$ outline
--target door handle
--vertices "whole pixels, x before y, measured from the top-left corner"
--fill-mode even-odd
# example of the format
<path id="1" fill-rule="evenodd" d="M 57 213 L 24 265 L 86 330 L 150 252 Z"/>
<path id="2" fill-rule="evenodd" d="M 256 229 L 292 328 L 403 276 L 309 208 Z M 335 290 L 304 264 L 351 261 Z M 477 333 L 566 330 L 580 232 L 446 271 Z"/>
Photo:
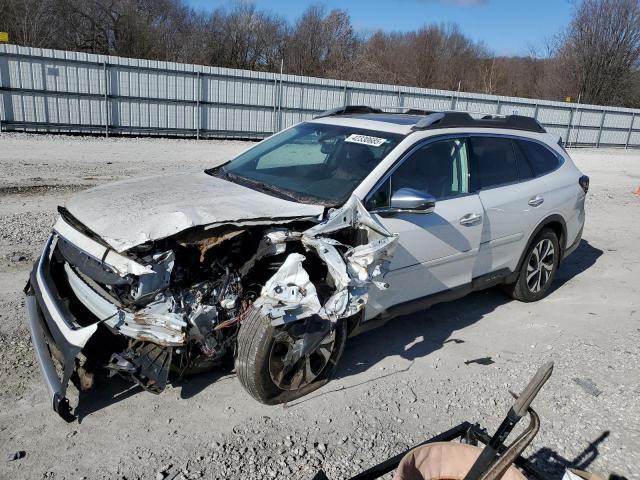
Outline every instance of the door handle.
<path id="1" fill-rule="evenodd" d="M 537 207 L 541 205 L 544 201 L 544 198 L 540 195 L 536 195 L 535 197 L 531 198 L 528 202 L 529 205 L 533 207 Z"/>
<path id="2" fill-rule="evenodd" d="M 482 222 L 482 215 L 469 213 L 469 214 L 464 215 L 460 220 L 460 224 L 464 226 L 472 226 L 478 224 Z"/>

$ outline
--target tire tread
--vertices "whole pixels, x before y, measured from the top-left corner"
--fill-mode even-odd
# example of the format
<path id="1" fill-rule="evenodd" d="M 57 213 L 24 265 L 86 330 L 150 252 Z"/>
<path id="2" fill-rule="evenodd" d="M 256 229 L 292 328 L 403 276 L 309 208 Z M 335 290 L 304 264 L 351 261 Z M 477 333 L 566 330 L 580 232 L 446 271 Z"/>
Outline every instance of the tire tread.
<path id="1" fill-rule="evenodd" d="M 272 405 L 294 400 L 311 392 L 325 384 L 333 373 L 344 349 L 347 333 L 347 323 L 343 321 L 338 323 L 339 340 L 337 348 L 323 373 L 313 382 L 298 390 L 292 391 L 280 390 L 272 381 L 268 372 L 268 365 L 270 348 L 276 331 L 267 317 L 263 315 L 259 309 L 255 308 L 244 318 L 237 337 L 236 364 L 236 375 L 240 383 L 251 396 L 263 404 Z"/>

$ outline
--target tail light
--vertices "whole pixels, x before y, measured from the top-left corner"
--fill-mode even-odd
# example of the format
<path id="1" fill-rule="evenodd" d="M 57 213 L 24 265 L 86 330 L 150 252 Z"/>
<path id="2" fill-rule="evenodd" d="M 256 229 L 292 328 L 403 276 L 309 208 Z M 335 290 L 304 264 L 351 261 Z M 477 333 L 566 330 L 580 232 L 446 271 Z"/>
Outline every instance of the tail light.
<path id="1" fill-rule="evenodd" d="M 588 192 L 589 188 L 589 177 L 585 175 L 584 175 L 579 178 L 579 184 L 583 190 L 585 194 Z"/>

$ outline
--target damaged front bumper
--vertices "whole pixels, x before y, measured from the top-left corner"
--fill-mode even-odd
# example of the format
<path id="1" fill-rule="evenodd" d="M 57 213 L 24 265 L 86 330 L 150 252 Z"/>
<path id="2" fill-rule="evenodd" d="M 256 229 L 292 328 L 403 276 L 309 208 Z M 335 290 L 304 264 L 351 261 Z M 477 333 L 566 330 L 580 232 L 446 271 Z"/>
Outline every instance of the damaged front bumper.
<path id="1" fill-rule="evenodd" d="M 87 318 L 77 319 L 65 298 L 60 293 L 52 276 L 51 261 L 58 242 L 63 241 L 56 230 L 48 239 L 39 260 L 35 264 L 25 289 L 26 297 L 25 301 L 31 335 L 36 355 L 54 410 L 67 421 L 75 420 L 66 393 L 69 382 L 73 374 L 78 368 L 82 350 L 101 324 L 113 331 L 127 337 L 151 342 L 162 347 L 182 346 L 185 342 L 187 324 L 181 316 L 167 311 L 167 301 L 150 302 L 146 307 L 134 312 L 122 308 L 100 295 L 67 264 L 63 265 L 66 287 L 93 316 L 87 325 Z"/>
<path id="2" fill-rule="evenodd" d="M 84 346 L 97 329 L 97 323 L 82 327 L 72 322 L 73 316 L 61 299 L 50 277 L 49 261 L 55 236 L 51 235 L 47 241 L 41 257 L 35 265 L 28 284 L 25 289 L 26 295 L 25 301 L 29 319 L 29 326 L 36 355 L 54 410 L 66 421 L 74 420 L 66 393 L 69 381 L 76 366 L 76 359 Z M 59 375 L 53 357 L 61 363 L 62 375 Z"/>

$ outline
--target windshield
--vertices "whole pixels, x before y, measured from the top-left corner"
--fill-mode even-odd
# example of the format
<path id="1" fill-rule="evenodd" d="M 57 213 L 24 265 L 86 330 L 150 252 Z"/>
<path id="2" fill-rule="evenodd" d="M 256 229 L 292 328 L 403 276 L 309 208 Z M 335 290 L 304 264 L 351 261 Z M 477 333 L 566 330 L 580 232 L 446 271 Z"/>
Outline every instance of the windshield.
<path id="1" fill-rule="evenodd" d="M 253 186 L 303 202 L 336 205 L 343 203 L 357 186 L 402 139 L 402 135 L 331 125 L 312 123 L 303 123 L 265 140 L 222 167 L 212 172 L 237 182 Z"/>

